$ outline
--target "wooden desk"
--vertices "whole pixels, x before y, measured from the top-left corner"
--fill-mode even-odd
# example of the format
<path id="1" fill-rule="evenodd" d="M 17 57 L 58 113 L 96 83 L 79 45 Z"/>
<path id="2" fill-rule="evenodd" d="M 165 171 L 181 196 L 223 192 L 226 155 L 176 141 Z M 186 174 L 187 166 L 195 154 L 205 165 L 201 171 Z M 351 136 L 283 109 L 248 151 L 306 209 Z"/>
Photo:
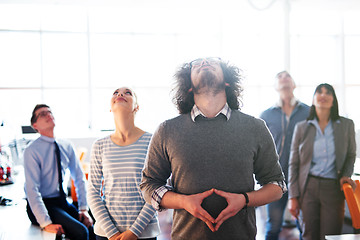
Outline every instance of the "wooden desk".
<path id="1" fill-rule="evenodd" d="M 15 168 L 14 175 L 14 184 L 0 186 L 0 196 L 13 200 L 13 205 L 9 206 L 0 206 L 0 240 L 19 240 L 17 239 L 26 240 L 53 240 L 56 238 L 56 234 L 47 232 L 40 229 L 41 228 L 31 224 L 26 212 L 26 203 L 24 189 L 24 178 L 23 167 Z"/>

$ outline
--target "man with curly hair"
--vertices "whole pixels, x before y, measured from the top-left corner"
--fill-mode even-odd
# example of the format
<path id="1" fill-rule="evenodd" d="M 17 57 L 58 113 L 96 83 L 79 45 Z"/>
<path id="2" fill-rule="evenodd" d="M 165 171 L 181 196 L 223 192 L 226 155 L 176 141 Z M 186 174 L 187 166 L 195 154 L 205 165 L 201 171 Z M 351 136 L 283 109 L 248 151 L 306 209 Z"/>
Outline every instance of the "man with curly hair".
<path id="1" fill-rule="evenodd" d="M 178 117 L 163 122 L 158 128 L 154 134 L 150 144 L 142 179 L 141 188 L 147 202 L 151 203 L 157 210 L 174 209 L 172 232 L 172 239 L 237 239 L 255 239 L 256 233 L 255 207 L 278 200 L 286 190 L 283 173 L 279 164 L 273 140 L 264 122 L 239 111 L 240 97 L 242 90 L 240 69 L 218 58 L 200 58 L 183 65 L 176 74 L 176 83 L 174 101 L 180 113 Z M 254 190 L 254 176 L 262 188 Z M 167 179 L 171 176 L 171 186 L 166 185 Z"/>

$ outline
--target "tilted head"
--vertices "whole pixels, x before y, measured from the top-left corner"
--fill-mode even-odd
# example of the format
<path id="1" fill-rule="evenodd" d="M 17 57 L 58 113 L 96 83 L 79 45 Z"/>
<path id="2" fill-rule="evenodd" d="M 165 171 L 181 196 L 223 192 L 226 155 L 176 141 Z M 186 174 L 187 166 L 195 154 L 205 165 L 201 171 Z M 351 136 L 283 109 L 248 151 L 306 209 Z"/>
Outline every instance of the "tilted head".
<path id="1" fill-rule="evenodd" d="M 194 95 L 200 92 L 204 89 L 211 89 L 215 91 L 225 89 L 228 106 L 232 109 L 240 109 L 242 103 L 241 100 L 241 96 L 243 89 L 241 85 L 242 77 L 240 69 L 218 58 L 199 58 L 188 63 L 184 63 L 175 74 L 175 86 L 173 89 L 174 96 L 173 97 L 173 101 L 181 114 L 190 112 L 194 104 Z"/>

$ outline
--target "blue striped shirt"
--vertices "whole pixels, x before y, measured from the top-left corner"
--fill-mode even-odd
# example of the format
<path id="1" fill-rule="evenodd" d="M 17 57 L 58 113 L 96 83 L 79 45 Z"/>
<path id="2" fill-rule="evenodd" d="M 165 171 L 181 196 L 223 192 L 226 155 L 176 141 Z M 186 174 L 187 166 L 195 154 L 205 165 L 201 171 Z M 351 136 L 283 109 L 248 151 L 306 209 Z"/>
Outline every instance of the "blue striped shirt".
<path id="1" fill-rule="evenodd" d="M 147 238 L 156 237 L 160 232 L 156 212 L 150 204 L 145 203 L 140 190 L 139 186 L 141 179 L 141 172 L 143 168 L 148 147 L 151 137 L 151 133 L 145 133 L 133 144 L 126 146 L 119 146 L 112 142 L 110 136 L 105 137 L 98 140 L 94 143 L 92 148 L 88 192 L 88 201 L 92 212 L 96 220 L 94 229 L 97 235 L 109 238 L 118 232 L 123 232 L 129 229 L 139 238 Z"/>

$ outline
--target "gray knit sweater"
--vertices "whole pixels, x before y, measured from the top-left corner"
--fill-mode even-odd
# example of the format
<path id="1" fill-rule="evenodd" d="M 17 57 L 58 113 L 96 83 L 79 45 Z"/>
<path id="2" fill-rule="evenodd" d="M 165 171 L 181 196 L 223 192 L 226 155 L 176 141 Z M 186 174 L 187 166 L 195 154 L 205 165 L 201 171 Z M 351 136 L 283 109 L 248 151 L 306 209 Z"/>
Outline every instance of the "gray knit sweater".
<path id="1" fill-rule="evenodd" d="M 190 114 L 184 114 L 161 124 L 153 136 L 150 144 L 142 181 L 141 188 L 144 194 L 146 201 L 150 203 L 154 190 L 164 185 L 172 173 L 171 182 L 175 192 L 183 194 L 196 194 L 214 188 L 232 193 L 249 192 L 254 191 L 254 179 L 253 174 L 260 185 L 275 181 L 284 181 L 283 174 L 279 164 L 273 140 L 263 121 L 247 115 L 236 110 L 232 110 L 231 116 L 228 122 L 225 116 L 221 114 L 214 118 L 197 117 L 195 123 L 191 119 Z M 250 206 L 246 212 L 245 208 L 223 223 L 218 231 L 213 233 L 204 222 L 194 217 L 185 210 L 174 210 L 171 238 L 176 240 L 237 239 L 255 239 L 256 232 L 255 209 Z M 202 206 L 215 218 L 227 206 L 226 199 L 214 194 L 204 200 Z"/>

